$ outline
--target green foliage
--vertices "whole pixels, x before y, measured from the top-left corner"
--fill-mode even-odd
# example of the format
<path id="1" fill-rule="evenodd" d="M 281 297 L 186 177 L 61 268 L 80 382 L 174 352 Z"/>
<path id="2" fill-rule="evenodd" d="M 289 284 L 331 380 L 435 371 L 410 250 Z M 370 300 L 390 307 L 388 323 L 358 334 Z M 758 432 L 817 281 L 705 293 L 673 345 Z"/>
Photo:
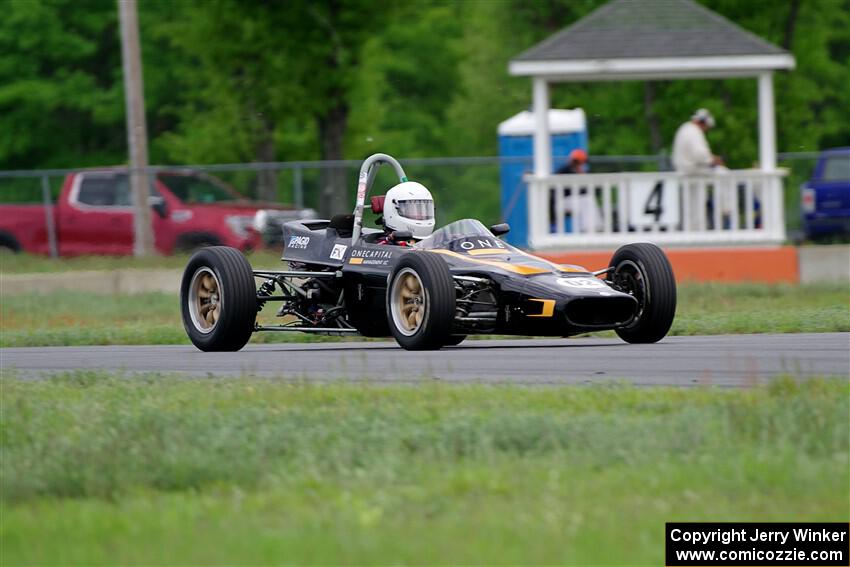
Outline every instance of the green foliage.
<path id="1" fill-rule="evenodd" d="M 3 4 L 3 16 L 0 20 L 0 166 L 4 169 L 97 165 L 113 163 L 123 158 L 126 141 L 123 125 L 123 93 L 120 81 L 121 54 L 116 33 L 117 21 L 116 3 L 106 0 L 94 0 L 82 3 L 71 0 L 58 0 L 51 2 L 7 2 Z"/>
<path id="2" fill-rule="evenodd" d="M 247 14 L 244 4 L 229 0 L 211 2 L 179 2 L 170 7 L 164 5 L 142 6 L 152 37 L 172 54 L 172 62 L 164 64 L 181 71 L 173 79 L 177 92 L 168 111 L 175 119 L 175 127 L 164 131 L 153 142 L 157 152 L 168 160 L 187 163 L 212 163 L 250 161 L 264 161 L 258 151 L 263 143 L 278 141 L 275 130 L 277 122 L 295 121 L 304 111 L 305 92 L 291 79 L 294 69 L 289 56 L 295 47 L 285 30 L 294 27 L 294 22 L 285 18 L 289 11 L 275 9 L 273 5 L 256 5 Z M 300 141 L 281 144 L 280 149 L 285 151 Z M 157 57 L 157 49 L 150 49 L 151 57 Z M 171 12 L 171 17 L 163 19 L 163 12 Z"/>
<path id="3" fill-rule="evenodd" d="M 463 5 L 419 2 L 404 6 L 379 34 L 364 45 L 362 75 L 353 76 L 354 99 L 363 103 L 353 105 L 348 140 L 350 155 L 359 156 L 379 151 L 407 157 L 435 156 L 445 152 L 448 123 L 447 111 L 459 88 L 459 63 L 462 59 L 458 43 L 462 32 Z"/>
<path id="4" fill-rule="evenodd" d="M 1 379 L 5 407 L 0 417 L 3 564 L 374 564 L 378 563 L 656 565 L 662 562 L 664 521 L 830 521 L 848 516 L 848 386 L 846 381 L 782 381 L 748 390 L 640 388 L 614 386 L 541 388 L 442 385 L 438 382 L 413 387 L 332 384 L 312 385 L 260 379 L 182 379 L 176 376 L 125 376 L 83 372 L 33 380 Z"/>

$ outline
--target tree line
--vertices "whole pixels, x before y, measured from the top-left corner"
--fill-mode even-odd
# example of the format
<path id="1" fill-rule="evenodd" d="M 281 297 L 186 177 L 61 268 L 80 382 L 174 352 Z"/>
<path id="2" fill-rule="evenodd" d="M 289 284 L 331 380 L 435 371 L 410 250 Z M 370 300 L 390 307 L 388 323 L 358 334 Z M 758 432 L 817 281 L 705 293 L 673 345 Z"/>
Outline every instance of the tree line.
<path id="1" fill-rule="evenodd" d="M 507 63 L 512 57 L 599 7 L 606 0 L 412 0 L 390 3 L 367 0 L 140 0 L 139 9 L 151 162 L 160 164 L 359 159 L 377 150 L 405 157 L 496 154 L 496 124 L 531 105 L 531 81 L 508 76 Z M 0 19 L 0 170 L 119 164 L 127 160 L 117 7 L 113 0 L 9 0 Z M 810 151 L 850 143 L 850 0 L 699 0 L 747 30 L 794 53 L 797 69 L 776 75 L 778 151 Z M 711 81 L 669 81 L 555 85 L 552 94 L 553 108 L 583 107 L 588 117 L 591 154 L 650 154 L 669 149 L 675 129 L 697 107 L 710 107 L 720 122 L 709 140 L 733 168 L 750 166 L 757 158 L 756 82 L 752 78 Z M 323 172 L 321 203 L 350 199 L 343 169 Z M 277 198 L 275 173 L 258 180 L 259 198 Z"/>

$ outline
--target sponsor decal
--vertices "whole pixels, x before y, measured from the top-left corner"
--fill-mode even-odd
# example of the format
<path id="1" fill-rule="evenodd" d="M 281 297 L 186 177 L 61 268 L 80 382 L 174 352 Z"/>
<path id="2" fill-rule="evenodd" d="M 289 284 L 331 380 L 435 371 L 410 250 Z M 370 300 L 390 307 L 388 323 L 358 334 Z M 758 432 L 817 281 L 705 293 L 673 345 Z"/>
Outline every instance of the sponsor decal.
<path id="1" fill-rule="evenodd" d="M 310 236 L 291 236 L 288 243 L 287 248 L 300 249 L 306 249 L 310 242 Z"/>
<path id="2" fill-rule="evenodd" d="M 366 188 L 366 184 L 365 182 L 361 182 L 358 186 L 357 197 L 357 202 L 360 203 L 364 201 L 365 200 Z"/>
<path id="3" fill-rule="evenodd" d="M 608 289 L 608 286 L 602 281 L 593 277 L 577 277 L 573 278 L 559 278 L 557 281 L 561 286 L 585 289 L 604 288 Z"/>
<path id="4" fill-rule="evenodd" d="M 349 263 L 351 264 L 368 265 L 387 266 L 392 258 L 394 254 L 389 250 L 352 249 L 351 256 Z"/>
<path id="5" fill-rule="evenodd" d="M 361 258 L 371 258 L 390 259 L 393 255 L 391 251 L 387 250 L 359 249 L 353 249 L 351 255 L 352 257 Z"/>
<path id="6" fill-rule="evenodd" d="M 345 245 L 339 244 L 335 244 L 330 254 L 330 259 L 343 260 L 346 251 L 348 247 Z"/>
<path id="7" fill-rule="evenodd" d="M 479 238 L 475 239 L 465 240 L 460 243 L 460 246 L 463 250 L 468 251 L 476 249 L 489 249 L 498 248 L 502 249 L 506 247 L 502 242 L 496 239 Z"/>

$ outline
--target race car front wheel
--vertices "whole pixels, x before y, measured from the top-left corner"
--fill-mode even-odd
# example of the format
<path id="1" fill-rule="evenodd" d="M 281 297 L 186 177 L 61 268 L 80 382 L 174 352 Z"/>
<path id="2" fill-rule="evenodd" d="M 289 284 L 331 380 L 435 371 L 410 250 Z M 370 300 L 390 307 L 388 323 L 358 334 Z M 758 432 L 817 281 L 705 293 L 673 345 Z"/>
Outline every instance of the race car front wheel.
<path id="1" fill-rule="evenodd" d="M 675 315 L 676 303 L 676 284 L 671 265 L 663 251 L 654 244 L 646 243 L 627 244 L 618 249 L 612 258 L 610 265 L 614 267 L 613 273 L 609 275 L 614 287 L 633 296 L 637 301 L 638 306 L 634 317 L 627 325 L 616 329 L 616 333 L 625 341 L 631 343 L 653 343 L 662 339 L 670 329 Z"/>
<path id="2" fill-rule="evenodd" d="M 403 255 L 394 268 L 388 289 L 386 311 L 391 332 L 399 344 L 407 350 L 422 350 L 439 349 L 449 340 L 455 312 L 455 291 L 452 277 L 444 260 L 436 254 L 425 252 L 414 252 Z"/>
<path id="3" fill-rule="evenodd" d="M 181 310 L 184 327 L 192 343 L 202 351 L 238 351 L 247 343 L 253 331 L 257 313 L 256 287 L 251 266 L 239 251 L 230 247 L 214 246 L 201 249 L 191 257 L 184 272 L 181 287 Z"/>
<path id="4" fill-rule="evenodd" d="M 467 338 L 467 335 L 452 335 L 446 338 L 443 342 L 443 346 L 457 346 Z"/>

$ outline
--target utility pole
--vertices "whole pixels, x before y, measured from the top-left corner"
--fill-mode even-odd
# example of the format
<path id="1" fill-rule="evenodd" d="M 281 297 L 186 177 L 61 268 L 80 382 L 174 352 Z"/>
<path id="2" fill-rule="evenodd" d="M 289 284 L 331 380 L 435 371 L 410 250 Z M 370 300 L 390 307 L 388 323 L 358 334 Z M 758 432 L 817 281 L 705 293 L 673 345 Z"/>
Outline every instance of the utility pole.
<path id="1" fill-rule="evenodd" d="M 146 256 L 155 252 L 150 211 L 147 168 L 148 164 L 147 139 L 144 104 L 142 69 L 136 0 L 117 0 L 120 21 L 123 69 L 130 170 L 129 178 L 134 208 L 134 256 Z"/>

